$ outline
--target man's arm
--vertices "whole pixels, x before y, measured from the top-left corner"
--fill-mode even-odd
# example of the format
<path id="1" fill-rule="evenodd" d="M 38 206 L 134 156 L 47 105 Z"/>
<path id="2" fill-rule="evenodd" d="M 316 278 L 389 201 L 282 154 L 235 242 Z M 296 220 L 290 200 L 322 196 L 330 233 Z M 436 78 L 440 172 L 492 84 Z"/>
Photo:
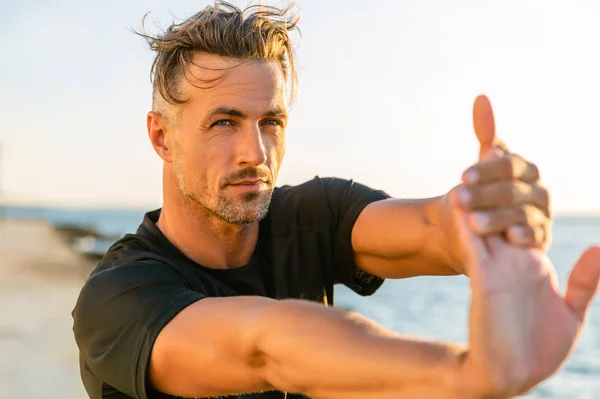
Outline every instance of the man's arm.
<path id="1" fill-rule="evenodd" d="M 465 265 L 466 243 L 459 238 L 455 208 L 465 212 L 470 226 L 476 233 L 484 236 L 501 233 L 512 244 L 523 247 L 534 247 L 546 249 L 550 240 L 550 204 L 548 191 L 540 184 L 537 167 L 518 156 L 506 153 L 495 153 L 469 168 L 463 175 L 463 183 L 444 196 L 419 200 L 388 199 L 369 204 L 358 217 L 352 231 L 351 239 L 357 265 L 366 272 L 384 278 L 400 278 L 424 275 L 437 275 L 468 274 Z"/>
<path id="2" fill-rule="evenodd" d="M 433 198 L 414 200 L 391 199 L 379 201 L 370 204 L 361 212 L 352 230 L 352 246 L 354 250 L 357 266 L 366 272 L 384 278 L 405 278 L 424 275 L 455 275 L 465 273 L 452 215 L 445 196 Z"/>
<path id="3" fill-rule="evenodd" d="M 187 397 L 208 397 L 238 393 L 277 390 L 304 394 L 316 399 L 389 398 L 469 398 L 475 396 L 462 391 L 461 364 L 466 351 L 462 347 L 407 338 L 388 331 L 356 314 L 297 300 L 276 301 L 257 297 L 237 297 L 233 298 L 205 298 L 181 311 L 159 334 L 152 350 L 149 369 L 150 382 L 157 389 L 168 394 Z"/>
<path id="4" fill-rule="evenodd" d="M 458 239 L 458 231 L 450 202 L 457 204 L 465 211 L 470 226 L 476 234 L 487 236 L 500 233 L 512 244 L 524 247 L 548 248 L 550 240 L 550 201 L 548 192 L 541 184 L 537 166 L 514 154 L 509 153 L 505 145 L 496 135 L 493 112 L 489 100 L 484 96 L 478 96 L 473 107 L 473 126 L 480 145 L 479 162 L 466 170 L 462 177 L 462 184 L 443 197 L 415 201 L 391 200 L 370 204 L 359 217 L 352 232 L 352 244 L 358 266 L 365 271 L 380 277 L 400 278 L 422 275 L 446 275 L 460 273 L 465 274 L 465 243 Z"/>

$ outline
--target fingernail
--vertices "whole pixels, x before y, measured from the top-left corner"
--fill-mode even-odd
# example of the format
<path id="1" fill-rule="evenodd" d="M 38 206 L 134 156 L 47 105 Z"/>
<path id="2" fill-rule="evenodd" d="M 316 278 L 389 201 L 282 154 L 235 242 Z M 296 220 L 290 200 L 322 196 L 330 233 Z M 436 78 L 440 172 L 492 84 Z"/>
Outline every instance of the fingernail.
<path id="1" fill-rule="evenodd" d="M 504 153 L 501 149 L 497 148 L 492 148 L 486 152 L 485 157 L 487 159 L 492 159 L 501 157 L 505 154 Z"/>
<path id="2" fill-rule="evenodd" d="M 516 238 L 516 239 L 521 240 L 525 238 L 525 230 L 523 226 L 516 225 L 514 226 L 510 226 L 509 229 L 509 234 Z"/>
<path id="3" fill-rule="evenodd" d="M 469 190 L 463 187 L 461 187 L 458 192 L 459 198 L 460 203 L 464 206 L 468 206 L 471 202 L 472 198 L 472 196 Z"/>
<path id="4" fill-rule="evenodd" d="M 472 184 L 477 182 L 478 181 L 480 176 L 478 171 L 474 169 L 469 169 L 471 170 L 467 170 L 464 175 L 465 182 L 468 183 Z"/>
<path id="5" fill-rule="evenodd" d="M 487 229 L 489 225 L 490 221 L 490 217 L 487 213 L 479 212 L 474 212 L 470 214 L 471 223 L 473 224 L 474 228 L 480 232 L 485 232 Z"/>

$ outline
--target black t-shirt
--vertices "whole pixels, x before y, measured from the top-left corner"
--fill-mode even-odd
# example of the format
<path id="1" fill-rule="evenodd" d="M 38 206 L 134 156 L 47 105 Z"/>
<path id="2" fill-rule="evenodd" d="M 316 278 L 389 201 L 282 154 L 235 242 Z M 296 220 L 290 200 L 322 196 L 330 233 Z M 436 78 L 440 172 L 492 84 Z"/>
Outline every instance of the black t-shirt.
<path id="1" fill-rule="evenodd" d="M 256 295 L 279 299 L 294 298 L 314 301 L 333 305 L 333 285 L 341 282 L 362 296 L 372 295 L 383 282 L 381 278 L 364 273 L 356 267 L 351 242 L 351 232 L 357 217 L 368 204 L 390 197 L 385 193 L 348 180 L 318 177 L 299 186 L 283 186 L 274 190 L 268 215 L 260 222 L 258 243 L 250 263 L 240 268 L 224 270 L 210 269 L 193 262 L 168 241 L 156 226 L 160 210 L 147 213 L 136 233 L 127 235 L 113 245 L 85 283 L 73 312 L 75 337 L 80 351 L 80 366 L 82 379 L 90 399 L 123 399 L 127 398 L 160 399 L 173 397 L 155 391 L 149 386 L 146 376 L 152 346 L 161 329 L 184 308 L 205 297 L 224 297 L 242 295 Z M 286 394 L 280 391 L 228 397 L 242 399 L 286 399 Z M 287 394 L 288 399 L 303 398 L 299 395 Z"/>

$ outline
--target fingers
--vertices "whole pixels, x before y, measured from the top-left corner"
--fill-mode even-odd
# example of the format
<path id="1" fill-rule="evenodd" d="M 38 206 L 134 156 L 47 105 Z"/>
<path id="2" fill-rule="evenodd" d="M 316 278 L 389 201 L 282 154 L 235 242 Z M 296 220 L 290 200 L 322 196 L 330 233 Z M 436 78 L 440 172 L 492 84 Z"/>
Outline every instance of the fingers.
<path id="1" fill-rule="evenodd" d="M 485 238 L 485 242 L 489 251 L 492 255 L 497 253 L 502 250 L 502 248 L 506 246 L 506 242 L 503 238 L 503 237 L 497 234 L 493 234 L 495 235 L 490 235 Z"/>
<path id="2" fill-rule="evenodd" d="M 472 186 L 464 186 L 460 188 L 459 194 L 462 206 L 471 210 L 476 210 L 499 207 L 519 206 L 527 204 L 533 205 L 539 208 L 545 213 L 549 213 L 550 199 L 548 191 L 542 186 L 536 183 L 532 184 L 528 184 L 519 180 L 503 180 L 492 182 L 488 184 L 484 184 Z"/>
<path id="3" fill-rule="evenodd" d="M 593 246 L 584 252 L 574 267 L 569 278 L 565 295 L 565 300 L 568 305 L 580 320 L 584 319 L 587 310 L 598 288 L 600 280 L 600 246 Z"/>
<path id="4" fill-rule="evenodd" d="M 496 136 L 495 121 L 491 103 L 485 95 L 476 97 L 473 107 L 473 126 L 480 145 L 479 162 L 466 170 L 462 175 L 463 187 L 458 191 L 458 200 L 463 210 L 467 214 L 466 221 L 473 233 L 485 236 L 485 243 L 492 252 L 494 246 L 503 242 L 502 235 L 512 244 L 522 246 L 530 246 L 545 249 L 549 244 L 550 206 L 550 197 L 548 191 L 539 183 L 540 174 L 536 165 L 527 161 L 520 156 L 510 153 L 502 141 Z"/>
<path id="5" fill-rule="evenodd" d="M 473 127 L 477 138 L 480 144 L 480 160 L 488 150 L 493 147 L 496 138 L 495 129 L 495 122 L 492 108 L 489 99 L 484 95 L 480 95 L 475 100 L 473 107 Z"/>
<path id="6" fill-rule="evenodd" d="M 535 247 L 542 248 L 549 243 L 549 232 L 547 231 L 548 227 L 541 225 L 536 226 L 518 225 L 514 225 L 509 227 L 505 233 L 508 241 L 515 245 L 526 247 Z"/>
<path id="7" fill-rule="evenodd" d="M 548 190 L 540 184 L 538 168 L 533 164 L 516 155 L 510 154 L 497 148 L 493 148 L 485 154 L 484 159 L 477 164 L 469 168 L 463 175 L 464 184 L 457 190 L 459 201 L 464 210 L 469 213 L 470 226 L 479 234 L 487 235 L 494 234 L 504 234 L 507 241 L 514 245 L 547 249 L 549 242 L 549 234 L 551 217 L 550 204 L 550 196 Z"/>
<path id="8" fill-rule="evenodd" d="M 473 106 L 473 127 L 476 135 L 481 146 L 491 147 L 495 138 L 495 123 L 492 106 L 487 96 L 483 95 L 479 95 L 475 100 Z"/>
<path id="9" fill-rule="evenodd" d="M 489 209 L 485 211 L 477 211 L 469 212 L 467 217 L 469 225 L 477 234 L 485 235 L 496 234 L 500 234 L 513 225 L 542 226 L 547 223 L 547 218 L 544 212 L 535 206 L 529 205 L 523 205 L 523 206 L 504 208 Z"/>
<path id="10" fill-rule="evenodd" d="M 516 179 L 528 182 L 537 182 L 540 178 L 539 170 L 536 165 L 525 160 L 520 156 L 513 154 L 504 153 L 503 156 L 484 159 L 467 169 L 463 174 L 462 179 L 465 184 L 478 184 L 505 179 Z"/>
<path id="11" fill-rule="evenodd" d="M 479 159 L 482 159 L 487 151 L 495 147 L 501 148 L 505 150 L 508 149 L 503 142 L 496 136 L 495 125 L 495 120 L 491 104 L 487 96 L 483 95 L 479 95 L 475 100 L 473 106 L 473 127 L 478 140 L 480 144 L 480 150 Z"/>

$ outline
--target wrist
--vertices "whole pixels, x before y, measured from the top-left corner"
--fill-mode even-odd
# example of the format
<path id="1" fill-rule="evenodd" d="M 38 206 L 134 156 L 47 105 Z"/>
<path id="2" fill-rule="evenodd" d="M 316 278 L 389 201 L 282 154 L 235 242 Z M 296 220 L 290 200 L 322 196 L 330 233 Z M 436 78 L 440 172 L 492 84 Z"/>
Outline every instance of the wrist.
<path id="1" fill-rule="evenodd" d="M 481 385 L 477 384 L 477 377 L 473 378 L 473 374 L 468 364 L 469 353 L 468 349 L 464 348 L 451 354 L 451 356 L 447 356 L 442 362 L 438 364 L 439 367 L 432 367 L 437 377 L 437 384 L 439 391 L 432 390 L 437 394 L 442 392 L 444 398 L 471 399 L 496 399 L 495 395 L 487 397 Z M 413 395 L 413 397 L 423 397 L 420 395 Z M 431 397 L 438 397 L 435 394 Z"/>
<path id="2" fill-rule="evenodd" d="M 460 238 L 459 231 L 458 220 L 456 216 L 456 211 L 452 204 L 452 198 L 453 192 L 452 190 L 445 195 L 439 197 L 438 204 L 438 224 L 441 234 L 442 247 L 445 253 L 448 265 L 460 273 L 466 274 L 466 258 Z"/>
<path id="3" fill-rule="evenodd" d="M 465 398 L 474 399 L 508 399 L 524 392 L 522 379 L 518 376 L 511 378 L 509 377 L 510 373 L 505 372 L 501 373 L 495 372 L 490 368 L 474 360 L 473 356 L 466 352 L 462 359 L 456 379 L 456 384 L 461 387 Z"/>

